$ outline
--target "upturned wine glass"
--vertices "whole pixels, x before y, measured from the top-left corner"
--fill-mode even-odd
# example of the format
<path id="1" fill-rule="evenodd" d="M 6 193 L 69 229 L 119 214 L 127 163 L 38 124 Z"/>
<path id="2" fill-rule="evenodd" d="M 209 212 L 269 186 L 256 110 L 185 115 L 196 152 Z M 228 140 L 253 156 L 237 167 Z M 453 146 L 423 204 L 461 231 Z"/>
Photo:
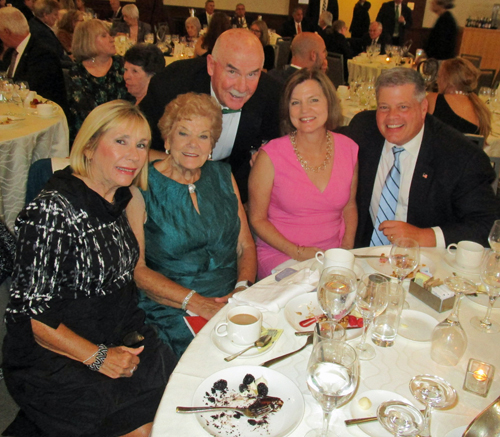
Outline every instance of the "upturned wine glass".
<path id="1" fill-rule="evenodd" d="M 359 363 L 355 349 L 347 343 L 331 340 L 333 341 L 321 341 L 314 347 L 309 360 L 307 370 L 307 384 L 310 391 L 315 400 L 320 404 L 323 410 L 323 424 L 322 428 L 312 430 L 306 434 L 306 437 L 335 437 L 334 433 L 329 431 L 329 424 L 332 411 L 337 408 L 345 404 L 349 401 L 356 389 L 359 376 Z"/>
<path id="2" fill-rule="evenodd" d="M 409 386 L 412 395 L 420 402 L 425 405 L 424 420 L 425 418 L 424 428 L 420 435 L 422 437 L 431 437 L 431 415 L 433 409 L 444 409 L 454 404 L 456 400 L 457 396 L 456 390 L 444 379 L 434 375 L 423 374 L 418 375 L 411 379 Z"/>
<path id="3" fill-rule="evenodd" d="M 389 289 L 389 282 L 387 278 L 380 274 L 369 274 L 362 277 L 356 293 L 356 305 L 363 318 L 363 333 L 360 342 L 355 346 L 360 360 L 369 360 L 374 358 L 376 354 L 372 345 L 366 343 L 366 336 L 373 319 L 384 311 L 388 303 Z"/>
<path id="4" fill-rule="evenodd" d="M 377 417 L 381 425 L 392 434 L 397 437 L 413 437 L 418 435 L 423 430 L 425 419 L 421 412 L 413 406 L 404 402 L 393 400 L 392 400 L 381 403 L 377 410 Z"/>
<path id="5" fill-rule="evenodd" d="M 484 333 L 490 334 L 500 332 L 500 326 L 497 322 L 492 322 L 490 318 L 494 304 L 500 293 L 500 258 L 497 253 L 491 251 L 486 257 L 481 267 L 481 279 L 487 291 L 489 298 L 487 311 L 484 318 L 480 318 L 479 316 L 473 317 L 470 321 L 473 327 Z"/>
<path id="6" fill-rule="evenodd" d="M 500 220 L 495 220 L 495 221 L 490 232 L 488 239 L 490 246 L 496 253 L 500 255 Z"/>
<path id="7" fill-rule="evenodd" d="M 318 291 L 317 293 L 318 301 L 322 310 L 328 318 L 337 323 L 352 310 L 355 303 L 357 284 L 357 278 L 355 273 L 351 270 L 346 268 L 333 266 L 323 270 L 318 286 Z"/>

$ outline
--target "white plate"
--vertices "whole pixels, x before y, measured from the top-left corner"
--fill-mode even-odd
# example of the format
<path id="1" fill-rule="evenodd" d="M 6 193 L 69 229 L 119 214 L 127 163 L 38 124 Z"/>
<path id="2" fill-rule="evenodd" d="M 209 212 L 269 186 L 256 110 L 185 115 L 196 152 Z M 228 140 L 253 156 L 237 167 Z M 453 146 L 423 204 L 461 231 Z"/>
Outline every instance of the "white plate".
<path id="1" fill-rule="evenodd" d="M 431 341 L 433 328 L 438 324 L 438 321 L 428 314 L 419 311 L 409 310 L 403 310 L 398 331 L 398 335 L 410 340 L 422 342 L 426 342 Z"/>
<path id="2" fill-rule="evenodd" d="M 278 397 L 285 403 L 278 412 L 270 414 L 267 418 L 267 425 L 259 426 L 253 426 L 248 423 L 248 418 L 242 416 L 238 419 L 233 418 L 231 413 L 225 412 L 224 419 L 213 419 L 212 416 L 219 416 L 220 412 L 213 412 L 196 414 L 197 419 L 201 426 L 210 434 L 214 436 L 255 436 L 278 437 L 289 435 L 301 422 L 304 414 L 304 399 L 299 389 L 289 378 L 274 370 L 258 366 L 237 366 L 216 372 L 203 381 L 198 387 L 193 397 L 192 406 L 201 406 L 210 404 L 206 399 L 206 393 L 210 393 L 214 383 L 221 379 L 227 380 L 229 391 L 238 392 L 238 388 L 246 374 L 251 374 L 257 379 L 262 376 L 268 382 L 269 396 Z"/>
<path id="3" fill-rule="evenodd" d="M 360 418 L 377 416 L 377 409 L 380 404 L 386 401 L 393 400 L 402 401 L 412 405 L 414 404 L 404 397 L 394 392 L 383 390 L 371 390 L 359 394 L 351 401 L 350 406 L 351 413 L 353 418 Z M 382 427 L 378 421 L 375 421 L 357 425 L 361 430 L 370 436 L 375 437 L 391 437 L 391 434 Z M 366 410 L 361 409 L 359 405 L 359 400 L 364 397 L 367 397 L 371 402 L 371 407 Z"/>
<path id="4" fill-rule="evenodd" d="M 388 277 L 395 278 L 394 272 L 392 267 L 388 260 L 384 263 L 380 262 L 379 258 L 367 258 L 366 260 L 369 266 L 378 272 Z M 432 275 L 435 271 L 434 263 L 424 254 L 420 253 L 420 261 L 419 265 L 416 270 L 428 269 Z M 379 246 L 375 247 L 372 247 L 362 253 L 367 255 L 374 254 L 381 255 L 384 254 L 387 258 L 390 254 L 391 246 Z M 415 276 L 412 274 L 410 280 Z M 409 281 L 409 279 L 405 279 L 405 281 Z"/>
<path id="5" fill-rule="evenodd" d="M 467 295 L 467 297 L 475 303 L 482 306 L 487 307 L 488 307 L 489 303 L 489 298 L 487 294 L 480 294 L 477 296 L 473 296 Z M 500 297 L 495 300 L 495 302 L 493 308 L 500 308 Z"/>
<path id="6" fill-rule="evenodd" d="M 0 115 L 0 123 L 4 123 L 7 119 L 11 119 L 12 121 L 8 124 L 0 124 L 0 129 L 8 129 L 13 128 L 18 126 L 20 121 L 24 120 L 24 118 L 13 116 Z"/>
<path id="7" fill-rule="evenodd" d="M 444 258 L 446 263 L 455 270 L 457 270 L 461 272 L 464 272 L 471 275 L 479 275 L 480 273 L 480 266 L 473 268 L 469 268 L 463 267 L 456 263 L 455 258 L 455 256 L 448 253 L 446 253 Z"/>
<path id="8" fill-rule="evenodd" d="M 211 333 L 211 339 L 213 344 L 221 351 L 229 355 L 236 353 L 249 346 L 250 345 L 244 346 L 235 344 L 225 336 L 221 337 L 216 334 L 214 329 Z M 238 357 L 239 358 L 251 358 L 262 355 L 270 350 L 274 345 L 278 341 L 273 341 L 265 347 L 261 348 L 253 348 Z M 271 327 L 263 322 L 263 328 L 268 329 Z"/>
<path id="9" fill-rule="evenodd" d="M 297 331 L 309 331 L 313 329 L 313 325 L 307 327 L 303 327 L 298 323 L 307 318 L 322 315 L 324 314 L 320 307 L 317 297 L 317 292 L 312 292 L 300 295 L 289 301 L 285 307 L 285 317 L 288 323 Z M 349 340 L 359 337 L 362 333 L 362 329 L 351 329 L 346 331 L 346 339 Z"/>
<path id="10" fill-rule="evenodd" d="M 463 434 L 467 428 L 467 426 L 461 426 L 463 427 L 459 427 L 447 433 L 445 437 L 462 437 L 463 435 Z"/>

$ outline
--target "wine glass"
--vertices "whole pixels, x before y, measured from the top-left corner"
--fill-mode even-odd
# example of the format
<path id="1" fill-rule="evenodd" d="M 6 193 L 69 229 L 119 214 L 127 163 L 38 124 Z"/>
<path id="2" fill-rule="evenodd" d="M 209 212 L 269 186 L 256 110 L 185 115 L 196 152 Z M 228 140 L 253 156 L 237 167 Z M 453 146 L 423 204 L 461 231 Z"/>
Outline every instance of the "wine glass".
<path id="1" fill-rule="evenodd" d="M 411 379 L 409 386 L 412 395 L 420 402 L 425 405 L 424 419 L 424 429 L 421 433 L 421 437 L 426 437 L 430 436 L 431 424 L 431 414 L 433 409 L 443 409 L 449 407 L 456 401 L 457 395 L 456 390 L 446 381 L 444 379 L 434 375 L 426 374 L 418 375 Z"/>
<path id="2" fill-rule="evenodd" d="M 381 403 L 377 410 L 377 417 L 381 425 L 392 434 L 397 437 L 413 437 L 418 435 L 423 429 L 425 420 L 421 412 L 413 406 L 404 402 L 393 400 L 392 400 Z"/>
<path id="3" fill-rule="evenodd" d="M 379 44 L 374 44 L 373 47 L 373 56 L 375 57 L 379 55 L 381 51 L 381 45 Z"/>
<path id="4" fill-rule="evenodd" d="M 387 306 L 388 302 L 389 290 L 388 291 L 389 282 L 387 278 L 380 274 L 370 274 L 363 276 L 358 286 L 356 297 L 356 305 L 363 318 L 363 332 L 361 340 L 356 346 L 356 350 L 360 360 L 369 360 L 374 358 L 376 354 L 372 345 L 366 343 L 366 336 L 369 328 L 374 318 L 382 313 Z"/>
<path id="5" fill-rule="evenodd" d="M 492 94 L 492 92 L 491 88 L 487 87 L 480 87 L 478 94 L 478 97 L 486 104 L 487 104 Z"/>
<path id="6" fill-rule="evenodd" d="M 420 259 L 420 251 L 418 242 L 410 238 L 403 237 L 395 240 L 392 245 L 389 257 L 389 261 L 400 283 L 403 283 L 404 279 L 418 267 Z"/>
<path id="7" fill-rule="evenodd" d="M 307 433 L 305 437 L 335 437 L 333 433 L 328 431 L 330 418 L 332 411 L 348 402 L 355 391 L 358 382 L 359 374 L 359 363 L 356 352 L 353 347 L 346 343 L 332 340 L 334 341 L 322 341 L 317 343 L 312 352 L 308 363 L 307 372 L 307 384 L 310 391 L 315 400 L 320 404 L 323 410 L 323 424 L 322 429 L 314 429 Z"/>
<path id="8" fill-rule="evenodd" d="M 337 323 L 351 311 L 355 303 L 357 284 L 357 277 L 353 271 L 343 267 L 332 266 L 324 269 L 322 273 L 318 286 L 318 300 L 322 310 L 328 318 Z"/>
<path id="9" fill-rule="evenodd" d="M 494 224 L 490 232 L 488 239 L 491 248 L 498 254 L 500 254 L 500 220 L 495 220 Z"/>
<path id="10" fill-rule="evenodd" d="M 432 334 L 431 353 L 431 358 L 439 364 L 451 366 L 455 366 L 466 351 L 467 347 L 467 337 L 465 332 L 459 321 L 459 312 L 460 302 L 463 295 L 475 292 L 476 288 L 476 284 L 469 280 L 458 276 L 447 277 L 444 282 L 450 290 L 454 291 L 456 295 L 454 306 L 449 316 L 435 327 Z"/>
<path id="11" fill-rule="evenodd" d="M 473 327 L 484 333 L 492 334 L 500 331 L 500 326 L 498 323 L 490 321 L 491 312 L 495 302 L 500 293 L 500 257 L 494 252 L 490 252 L 486 257 L 481 268 L 481 279 L 487 291 L 489 298 L 488 306 L 486 314 L 483 319 L 478 316 L 474 317 L 470 321 Z"/>
<path id="12" fill-rule="evenodd" d="M 153 44 L 154 42 L 154 34 L 152 33 L 148 33 L 145 35 L 144 42 L 148 44 Z"/>

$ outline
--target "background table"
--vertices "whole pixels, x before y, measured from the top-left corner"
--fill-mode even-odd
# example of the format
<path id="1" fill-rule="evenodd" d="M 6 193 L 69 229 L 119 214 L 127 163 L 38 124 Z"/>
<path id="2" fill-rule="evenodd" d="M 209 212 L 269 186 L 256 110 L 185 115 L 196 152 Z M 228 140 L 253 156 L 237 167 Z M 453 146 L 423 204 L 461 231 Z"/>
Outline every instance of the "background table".
<path id="1" fill-rule="evenodd" d="M 57 111 L 53 117 L 43 119 L 36 115 L 25 115 L 24 119 L 11 128 L 0 129 L 0 216 L 11 230 L 13 228 L 15 219 L 24 206 L 25 200 L 27 176 L 31 164 L 39 159 L 53 157 L 67 157 L 69 153 L 69 134 L 67 121 L 63 111 L 58 107 Z M 5 114 L 10 110 L 16 110 L 17 108 L 8 104 L 0 104 L 0 114 Z"/>
<path id="2" fill-rule="evenodd" d="M 377 355 L 372 361 L 361 361 L 360 380 L 356 395 L 368 390 L 383 389 L 398 393 L 420 406 L 410 393 L 408 385 L 411 378 L 419 374 L 428 373 L 443 377 L 457 390 L 459 401 L 453 409 L 433 412 L 432 429 L 433 437 L 443 437 L 450 431 L 471 422 L 474 417 L 497 397 L 500 391 L 500 347 L 500 334 L 483 334 L 473 328 L 469 321 L 475 315 L 484 315 L 487 309 L 465 297 L 461 303 L 460 319 L 468 337 L 468 347 L 466 353 L 455 367 L 440 366 L 430 359 L 430 342 L 417 342 L 398 337 L 394 346 L 390 348 L 375 347 Z M 175 434 L 204 437 L 208 435 L 198 423 L 194 415 L 183 415 L 175 413 L 175 406 L 192 406 L 192 397 L 199 384 L 213 373 L 222 369 L 242 365 L 255 365 L 299 348 L 305 341 L 305 337 L 295 337 L 293 328 L 286 321 L 283 310 L 278 313 L 264 312 L 264 321 L 272 327 L 283 328 L 284 332 L 275 347 L 261 356 L 247 359 L 239 358 L 229 363 L 224 362 L 225 354 L 218 350 L 210 340 L 211 330 L 225 318 L 227 307 L 210 320 L 195 338 L 179 362 L 169 382 L 155 418 L 152 437 L 161 437 Z M 305 413 L 300 424 L 290 436 L 303 437 L 309 429 L 319 427 L 321 423 L 322 412 L 318 403 L 314 401 L 306 385 L 306 369 L 311 350 L 310 346 L 302 352 L 271 367 L 294 381 L 305 397 Z M 472 357 L 493 364 L 498 368 L 487 399 L 462 390 L 468 360 Z M 339 436 L 367 436 L 358 426 L 344 427 L 343 420 L 351 417 L 349 402 L 337 412 L 337 417 L 332 417 L 331 426 L 337 430 Z M 443 279 L 450 275 L 453 269 L 442 259 L 445 249 L 426 249 L 421 251 L 435 263 L 435 276 Z M 449 312 L 440 314 L 409 294 L 407 299 L 411 309 L 421 311 L 430 315 L 441 322 Z M 500 309 L 494 309 L 491 317 L 500 322 Z M 360 264 L 367 273 L 374 270 L 364 261 Z M 312 261 L 305 261 L 298 266 L 312 265 Z M 353 253 L 364 253 L 367 249 L 357 249 Z M 360 339 L 354 339 L 349 342 L 354 345 Z M 274 281 L 273 276 L 263 281 Z"/>
<path id="3" fill-rule="evenodd" d="M 365 81 L 371 79 L 375 79 L 380 75 L 383 70 L 390 69 L 396 67 L 395 62 L 386 63 L 386 55 L 380 55 L 373 58 L 372 64 L 367 57 L 358 56 L 347 61 L 349 76 L 349 84 L 355 79 Z M 407 68 L 411 68 L 410 64 L 404 64 L 403 67 Z"/>

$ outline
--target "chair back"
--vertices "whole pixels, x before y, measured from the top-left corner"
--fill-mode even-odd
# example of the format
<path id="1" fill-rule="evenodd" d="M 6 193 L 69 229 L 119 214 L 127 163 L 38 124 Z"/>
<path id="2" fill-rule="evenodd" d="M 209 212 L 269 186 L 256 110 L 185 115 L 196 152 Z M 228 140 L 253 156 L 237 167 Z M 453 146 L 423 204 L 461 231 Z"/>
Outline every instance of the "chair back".
<path id="1" fill-rule="evenodd" d="M 479 69 L 482 60 L 482 56 L 473 55 L 467 54 L 460 54 L 460 57 L 466 59 L 472 63 L 475 67 Z"/>
<path id="2" fill-rule="evenodd" d="M 476 146 L 482 150 L 483 150 L 485 142 L 485 140 L 484 136 L 480 135 L 472 134 L 464 134 L 466 138 L 470 141 Z"/>
<path id="3" fill-rule="evenodd" d="M 344 84 L 344 64 L 343 55 L 337 53 L 329 52 L 327 58 L 328 67 L 327 74 L 330 79 L 333 83 L 336 88 Z"/>
<path id="4" fill-rule="evenodd" d="M 283 69 L 288 63 L 290 55 L 291 47 L 291 38 L 282 39 L 284 38 L 279 38 L 276 43 L 275 56 L 275 69 Z"/>
<path id="5" fill-rule="evenodd" d="M 478 85 L 476 89 L 476 93 L 482 87 L 486 87 L 490 88 L 493 84 L 496 71 L 495 69 L 481 69 L 481 74 L 478 79 Z"/>
<path id="6" fill-rule="evenodd" d="M 38 160 L 31 164 L 28 174 L 25 201 L 26 205 L 30 202 L 39 194 L 53 174 L 54 171 L 60 170 L 69 165 L 69 158 L 55 158 L 45 158 Z"/>

